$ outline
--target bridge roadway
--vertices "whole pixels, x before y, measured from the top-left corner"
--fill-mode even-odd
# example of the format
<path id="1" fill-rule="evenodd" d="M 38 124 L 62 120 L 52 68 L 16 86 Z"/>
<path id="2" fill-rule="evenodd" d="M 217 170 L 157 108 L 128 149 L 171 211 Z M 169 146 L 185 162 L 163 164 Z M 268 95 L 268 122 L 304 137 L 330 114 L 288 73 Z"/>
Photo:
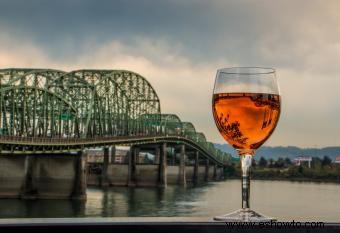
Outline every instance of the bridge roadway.
<path id="1" fill-rule="evenodd" d="M 201 146 L 190 138 L 176 135 L 155 136 L 151 136 L 136 136 L 102 137 L 96 137 L 88 139 L 74 138 L 34 138 L 24 137 L 4 136 L 0 136 L 0 154 L 47 154 L 60 153 L 77 152 L 86 148 L 101 147 L 116 145 L 123 145 L 130 146 L 134 145 L 153 144 L 162 143 L 183 144 L 192 149 L 199 151 L 204 157 L 217 164 L 222 166 L 224 165 L 223 161 L 211 155 L 207 149 Z"/>

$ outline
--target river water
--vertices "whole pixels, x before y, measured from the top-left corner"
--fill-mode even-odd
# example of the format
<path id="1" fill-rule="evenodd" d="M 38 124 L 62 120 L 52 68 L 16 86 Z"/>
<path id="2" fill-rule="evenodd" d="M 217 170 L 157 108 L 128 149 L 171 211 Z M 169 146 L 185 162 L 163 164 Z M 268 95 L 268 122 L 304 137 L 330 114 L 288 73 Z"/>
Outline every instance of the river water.
<path id="1" fill-rule="evenodd" d="M 123 187 L 95 188 L 87 188 L 87 201 L 53 200 L 32 200 L 0 199 L 0 218 L 43 217 L 104 217 L 149 216 L 213 216 L 233 211 L 241 207 L 240 180 L 229 180 L 221 182 L 215 182 L 200 186 L 183 188 L 176 186 L 170 186 L 166 189 L 156 188 L 129 188 Z M 313 221 L 340 222 L 340 184 L 304 182 L 276 181 L 257 181 L 251 181 L 251 208 L 269 216 L 275 217 L 280 221 Z"/>

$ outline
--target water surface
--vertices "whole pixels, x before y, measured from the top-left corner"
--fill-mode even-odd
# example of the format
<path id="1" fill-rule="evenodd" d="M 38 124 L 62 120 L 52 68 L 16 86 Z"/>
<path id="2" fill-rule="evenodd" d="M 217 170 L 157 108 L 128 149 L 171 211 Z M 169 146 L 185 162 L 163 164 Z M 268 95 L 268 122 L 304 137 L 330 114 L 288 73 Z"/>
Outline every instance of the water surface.
<path id="1" fill-rule="evenodd" d="M 217 182 L 195 187 L 182 188 L 177 186 L 170 186 L 166 189 L 156 188 L 129 188 L 125 187 L 91 188 L 87 190 L 87 201 L 57 200 L 32 200 L 0 199 L 0 218 L 43 217 L 110 217 L 143 216 L 213 216 L 233 211 L 239 208 L 241 203 L 240 190 L 240 180 L 229 180 L 222 182 Z M 276 181 L 251 181 L 251 207 L 256 210 L 267 215 L 276 217 L 281 221 L 313 221 L 340 222 L 340 184 L 304 182 Z"/>

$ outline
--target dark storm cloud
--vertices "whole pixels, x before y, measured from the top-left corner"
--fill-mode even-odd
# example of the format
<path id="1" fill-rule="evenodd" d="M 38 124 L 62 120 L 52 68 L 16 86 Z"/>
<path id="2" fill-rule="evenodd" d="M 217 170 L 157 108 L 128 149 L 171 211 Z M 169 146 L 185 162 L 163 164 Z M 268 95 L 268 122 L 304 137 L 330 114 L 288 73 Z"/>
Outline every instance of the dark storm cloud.
<path id="1" fill-rule="evenodd" d="M 17 36 L 31 38 L 41 44 L 52 52 L 65 53 L 73 53 L 77 50 L 81 49 L 84 42 L 88 40 L 94 40 L 97 45 L 112 40 L 118 40 L 133 43 L 140 37 L 160 38 L 164 38 L 170 41 L 175 40 L 181 41 L 185 44 L 195 38 L 191 44 L 193 48 L 185 48 L 190 50 L 199 46 L 201 40 L 208 34 L 213 34 L 214 29 L 212 21 L 206 17 L 210 10 L 206 3 L 200 2 L 194 4 L 190 1 L 184 3 L 179 1 L 94 1 L 84 0 L 86 1 L 29 1 L 29 3 L 23 3 L 23 1 L 2 1 L 0 4 L 0 20 L 2 27 L 6 27 L 12 33 Z M 64 52 L 61 48 L 67 44 L 69 50 Z"/>
<path id="2" fill-rule="evenodd" d="M 88 48 L 84 43 L 91 41 L 95 50 L 97 45 L 113 40 L 123 41 L 134 45 L 139 38 L 159 38 L 172 43 L 180 44 L 180 50 L 184 55 L 201 61 L 210 60 L 227 59 L 235 63 L 246 63 L 251 64 L 264 62 L 275 63 L 278 59 L 282 64 L 291 62 L 292 58 L 280 57 L 267 59 L 263 55 L 267 43 L 275 48 L 275 44 L 281 42 L 280 48 L 293 49 L 295 45 L 289 43 L 295 40 L 292 32 L 297 23 L 293 19 L 298 9 L 304 7 L 300 0 L 294 3 L 294 7 L 288 7 L 292 18 L 287 18 L 284 22 L 280 17 L 280 7 L 288 8 L 282 4 L 276 4 L 271 1 L 246 1 L 242 0 L 236 1 L 170 0 L 162 1 L 150 0 L 110 1 L 103 0 L 99 1 L 92 0 L 72 1 L 50 1 L 36 0 L 25 2 L 18 0 L 0 2 L 0 25 L 16 37 L 31 39 L 36 42 L 53 55 L 65 59 L 73 54 Z M 280 31 L 280 38 L 275 37 Z"/>
<path id="3" fill-rule="evenodd" d="M 336 1 L 328 1 L 328 6 L 321 0 L 303 1 L 240 0 L 234 1 L 214 0 L 210 1 L 200 0 L 164 0 L 160 1 L 152 0 L 119 0 L 113 1 L 103 0 L 99 1 L 91 0 L 61 0 L 57 1 L 37 0 L 28 1 L 16 0 L 1 0 L 0 5 L 0 27 L 4 29 L 17 38 L 33 40 L 53 57 L 61 59 L 72 59 L 73 55 L 89 49 L 89 43 L 94 54 L 98 46 L 113 40 L 136 46 L 141 38 L 161 39 L 172 45 L 176 45 L 177 50 L 185 56 L 192 58 L 196 62 L 214 62 L 221 59 L 226 59 L 232 63 L 239 64 L 258 65 L 265 64 L 270 66 L 299 69 L 310 66 L 305 58 L 313 54 L 316 46 L 322 48 L 325 44 L 323 39 L 319 42 L 320 35 L 327 36 L 326 40 L 330 41 L 334 40 L 334 36 L 339 33 L 338 18 L 334 18 L 334 14 L 329 14 L 329 9 L 335 9 L 340 6 Z"/>

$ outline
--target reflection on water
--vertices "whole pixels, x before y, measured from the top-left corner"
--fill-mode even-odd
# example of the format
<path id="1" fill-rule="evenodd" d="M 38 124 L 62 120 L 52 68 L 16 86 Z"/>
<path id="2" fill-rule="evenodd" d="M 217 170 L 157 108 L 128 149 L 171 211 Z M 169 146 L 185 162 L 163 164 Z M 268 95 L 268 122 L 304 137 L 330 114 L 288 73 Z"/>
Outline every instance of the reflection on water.
<path id="1" fill-rule="evenodd" d="M 171 186 L 166 189 L 156 188 L 140 188 L 112 187 L 103 189 L 99 188 L 88 188 L 88 201 L 54 200 L 30 200 L 0 199 L 0 218 L 33 217 L 95 217 L 128 216 L 212 216 L 232 211 L 237 209 L 241 206 L 240 187 L 240 181 L 236 180 L 222 182 L 212 183 L 197 187 L 182 188 L 175 186 Z M 282 221 L 340 221 L 340 184 L 326 184 L 302 182 L 274 181 L 252 181 L 251 192 L 251 204 L 252 208 L 267 215 L 276 217 Z"/>
<path id="2" fill-rule="evenodd" d="M 210 185 L 193 188 L 189 188 L 185 189 L 177 186 L 171 186 L 166 189 L 156 188 L 107 188 L 102 193 L 102 201 L 100 205 L 98 205 L 98 195 L 97 190 L 89 189 L 89 193 L 92 194 L 88 196 L 86 207 L 86 216 L 185 216 L 189 216 L 195 212 L 195 201 L 200 197 L 202 193 L 208 191 Z"/>
<path id="3" fill-rule="evenodd" d="M 0 218 L 24 218 L 29 217 L 33 218 L 40 217 L 48 218 L 59 217 L 74 217 L 83 216 L 85 211 L 85 202 L 81 201 L 59 200 L 28 200 L 6 199 L 0 199 Z"/>

